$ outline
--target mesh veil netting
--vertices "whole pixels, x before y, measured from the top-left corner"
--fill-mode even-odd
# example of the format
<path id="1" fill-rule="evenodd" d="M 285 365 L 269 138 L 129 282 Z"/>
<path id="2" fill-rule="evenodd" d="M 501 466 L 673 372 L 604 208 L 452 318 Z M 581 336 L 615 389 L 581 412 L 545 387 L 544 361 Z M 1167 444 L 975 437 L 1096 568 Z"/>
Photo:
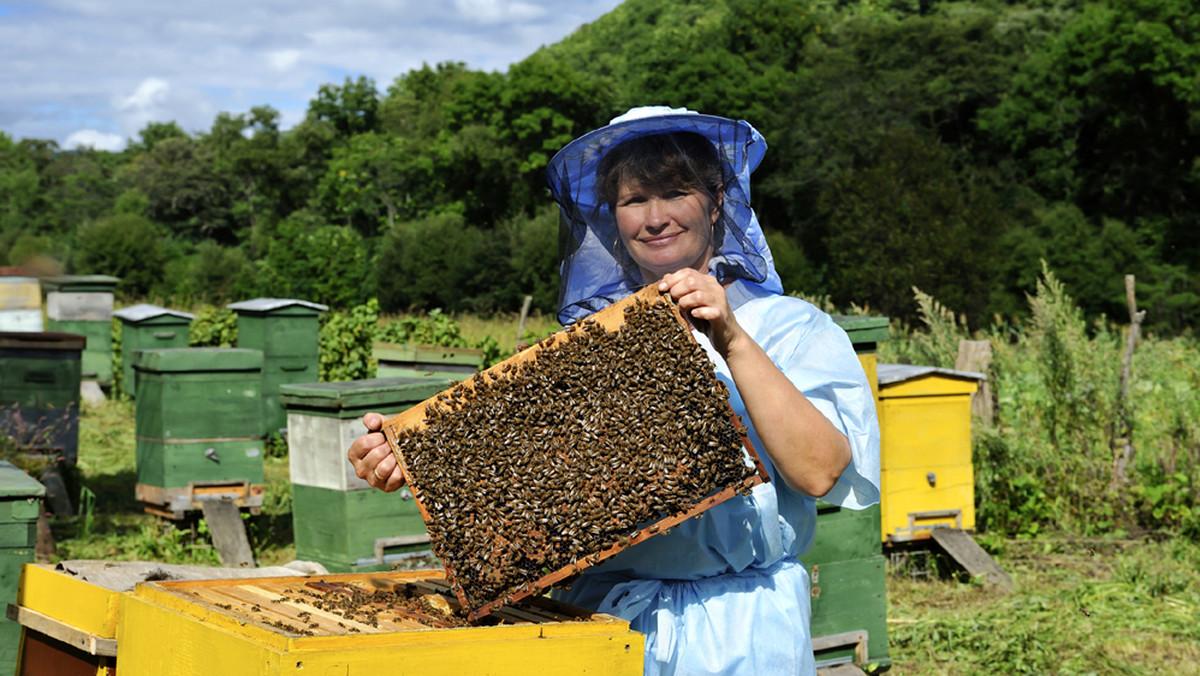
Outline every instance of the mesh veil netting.
<path id="1" fill-rule="evenodd" d="M 696 132 L 715 144 L 726 175 L 723 209 L 723 238 L 717 244 L 708 271 L 726 285 L 731 306 L 735 307 L 751 296 L 763 293 L 782 293 L 782 286 L 763 232 L 750 205 L 750 175 L 761 161 L 767 146 L 762 136 L 747 122 L 700 114 L 680 108 L 653 106 L 633 109 L 608 124 L 573 141 L 556 154 L 547 167 L 547 183 L 561 213 L 560 245 L 561 277 L 558 320 L 567 326 L 633 293 L 644 285 L 639 273 L 620 260 L 617 228 L 610 210 L 597 193 L 597 170 L 603 157 L 621 142 L 644 136 L 672 132 Z"/>

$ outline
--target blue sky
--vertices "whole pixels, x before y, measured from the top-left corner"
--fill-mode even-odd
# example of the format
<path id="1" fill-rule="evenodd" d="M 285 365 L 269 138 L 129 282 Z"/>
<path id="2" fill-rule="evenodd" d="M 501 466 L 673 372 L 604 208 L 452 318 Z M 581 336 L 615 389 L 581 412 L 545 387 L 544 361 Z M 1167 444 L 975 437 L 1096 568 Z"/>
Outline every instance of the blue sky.
<path id="1" fill-rule="evenodd" d="M 554 43 L 620 4 L 620 0 L 347 0 L 334 3 L 305 0 L 207 0 L 203 2 L 164 2 L 160 0 L 0 0 L 0 130 L 14 138 L 49 139 L 66 148 L 82 145 L 118 151 L 150 121 L 174 121 L 189 132 L 207 130 L 219 112 L 243 113 L 256 105 L 269 105 L 280 111 L 285 128 L 300 120 L 319 86 L 362 75 L 373 78 L 381 92 L 398 76 L 427 63 L 463 61 L 472 69 L 502 71 L 542 46 Z"/>

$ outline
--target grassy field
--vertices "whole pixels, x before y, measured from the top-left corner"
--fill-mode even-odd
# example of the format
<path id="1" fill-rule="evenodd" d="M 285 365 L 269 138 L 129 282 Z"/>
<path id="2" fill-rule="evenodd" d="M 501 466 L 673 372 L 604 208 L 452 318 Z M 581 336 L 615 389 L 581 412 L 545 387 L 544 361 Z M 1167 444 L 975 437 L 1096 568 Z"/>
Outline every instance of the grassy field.
<path id="1" fill-rule="evenodd" d="M 889 650 L 893 665 L 889 673 L 900 675 L 943 675 L 974 673 L 1053 674 L 1200 674 L 1200 547 L 1185 540 L 1158 536 L 1139 539 L 1078 539 L 1046 536 L 1035 539 L 989 540 L 1000 549 L 993 554 L 1014 579 L 1017 590 L 1009 595 L 967 577 L 943 558 L 914 555 L 890 565 L 887 579 Z M 112 401 L 84 408 L 81 424 L 79 464 L 74 483 L 79 489 L 78 516 L 51 522 L 59 559 L 151 560 L 212 565 L 219 563 L 202 523 L 170 523 L 144 513 L 134 498 L 135 475 L 133 405 L 126 401 Z M 291 540 L 291 496 L 286 458 L 266 459 L 267 490 L 262 514 L 245 518 L 259 565 L 283 564 L 295 558 Z"/>

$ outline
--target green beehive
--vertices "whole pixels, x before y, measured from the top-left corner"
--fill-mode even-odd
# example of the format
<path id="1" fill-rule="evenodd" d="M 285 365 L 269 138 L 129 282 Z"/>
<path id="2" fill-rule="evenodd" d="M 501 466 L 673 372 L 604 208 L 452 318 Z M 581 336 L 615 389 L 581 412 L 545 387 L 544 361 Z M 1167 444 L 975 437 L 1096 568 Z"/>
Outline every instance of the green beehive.
<path id="1" fill-rule="evenodd" d="M 880 548 L 881 507 L 877 504 L 862 510 L 845 509 L 819 500 L 817 506 L 817 528 L 812 545 L 800 558 L 809 571 L 812 590 L 811 630 L 818 667 L 854 662 L 869 662 L 884 666 L 889 665 L 886 630 L 886 570 Z M 883 317 L 835 316 L 834 321 L 848 334 L 878 403 L 876 351 L 878 344 L 888 338 L 888 319 Z"/>
<path id="2" fill-rule="evenodd" d="M 81 372 L 81 355 L 87 344 L 85 336 L 56 332 L 14 332 L 0 334 L 0 432 L 14 439 L 19 446 L 35 451 L 57 451 L 68 465 L 74 465 L 77 459 Z"/>
<path id="3" fill-rule="evenodd" d="M 131 396 L 136 396 L 135 375 L 133 368 L 133 355 L 137 350 L 154 349 L 187 348 L 189 343 L 189 326 L 195 315 L 147 304 L 140 304 L 118 310 L 113 313 L 121 322 L 121 390 Z"/>
<path id="4" fill-rule="evenodd" d="M 263 490 L 263 427 L 261 397 L 263 357 L 261 351 L 235 348 L 184 348 L 139 350 L 132 361 L 136 374 L 137 497 L 149 512 L 180 519 L 187 511 L 201 509 L 201 500 L 225 498 L 256 513 L 261 506 Z"/>
<path id="5" fill-rule="evenodd" d="M 321 562 L 330 571 L 351 572 L 389 570 L 393 561 L 411 552 L 429 550 L 425 524 L 408 489 L 389 494 L 374 489 L 357 477 L 345 454 L 352 441 L 366 432 L 360 418 L 369 411 L 390 415 L 408 409 L 450 387 L 451 380 L 422 377 L 397 377 L 338 382 L 281 385 L 280 398 L 287 412 L 290 479 L 292 483 L 294 537 L 297 558 Z"/>
<path id="6" fill-rule="evenodd" d="M 881 510 L 878 504 L 862 510 L 843 508 L 818 499 L 817 504 L 817 530 L 812 544 L 808 551 L 800 557 L 806 564 L 864 558 L 880 554 L 881 548 L 879 533 L 881 522 Z"/>
<path id="7" fill-rule="evenodd" d="M 848 663 L 873 664 L 883 669 L 891 665 L 888 653 L 886 617 L 886 559 L 882 554 L 868 557 L 807 565 L 810 574 L 811 620 L 814 653 L 818 668 Z"/>
<path id="8" fill-rule="evenodd" d="M 295 552 L 298 559 L 319 562 L 332 572 L 370 572 L 391 570 L 395 562 L 410 554 L 429 552 L 430 546 L 424 522 L 408 489 L 403 488 L 393 493 L 385 493 L 376 489 L 340 492 L 325 488 L 293 484 L 292 489 Z"/>
<path id="9" fill-rule="evenodd" d="M 106 384 L 112 382 L 112 317 L 114 302 L 114 289 L 120 280 L 116 277 L 100 275 L 65 275 L 42 279 L 42 286 L 46 293 L 46 330 L 79 334 L 87 337 L 87 346 L 82 356 L 82 371 L 84 379 L 93 379 Z"/>
<path id="10" fill-rule="evenodd" d="M 41 484 L 7 461 L 0 461 L 0 604 L 17 604 L 21 566 L 35 561 L 36 525 L 45 491 Z M 0 672 L 13 673 L 16 667 L 20 645 L 21 625 L 14 621 L 0 617 Z"/>
<path id="11" fill-rule="evenodd" d="M 279 400 L 279 387 L 284 384 L 299 383 L 316 383 L 319 379 L 319 314 L 326 310 L 326 306 L 301 300 L 266 298 L 260 298 L 227 305 L 238 315 L 238 347 L 259 350 L 264 354 L 263 373 L 263 411 L 266 435 L 281 431 L 287 426 L 286 413 Z"/>
<path id="12" fill-rule="evenodd" d="M 373 344 L 373 355 L 378 361 L 378 377 L 422 377 L 447 378 L 460 381 L 468 379 L 481 368 L 483 361 L 482 350 L 475 348 L 447 347 L 377 342 Z"/>

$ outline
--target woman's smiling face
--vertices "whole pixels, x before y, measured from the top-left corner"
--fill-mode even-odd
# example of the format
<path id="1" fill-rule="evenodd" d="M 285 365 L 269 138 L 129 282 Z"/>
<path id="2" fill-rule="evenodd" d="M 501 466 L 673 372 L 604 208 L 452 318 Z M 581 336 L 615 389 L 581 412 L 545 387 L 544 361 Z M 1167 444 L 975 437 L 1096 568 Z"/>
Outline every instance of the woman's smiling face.
<path id="1" fill-rule="evenodd" d="M 620 238 L 631 257 L 638 266 L 646 283 L 654 282 L 667 273 L 688 267 L 707 272 L 708 262 L 713 254 L 713 226 L 719 214 L 720 200 L 711 200 L 705 191 L 681 184 L 671 187 L 648 188 L 638 181 L 626 181 L 620 186 L 614 208 Z"/>

